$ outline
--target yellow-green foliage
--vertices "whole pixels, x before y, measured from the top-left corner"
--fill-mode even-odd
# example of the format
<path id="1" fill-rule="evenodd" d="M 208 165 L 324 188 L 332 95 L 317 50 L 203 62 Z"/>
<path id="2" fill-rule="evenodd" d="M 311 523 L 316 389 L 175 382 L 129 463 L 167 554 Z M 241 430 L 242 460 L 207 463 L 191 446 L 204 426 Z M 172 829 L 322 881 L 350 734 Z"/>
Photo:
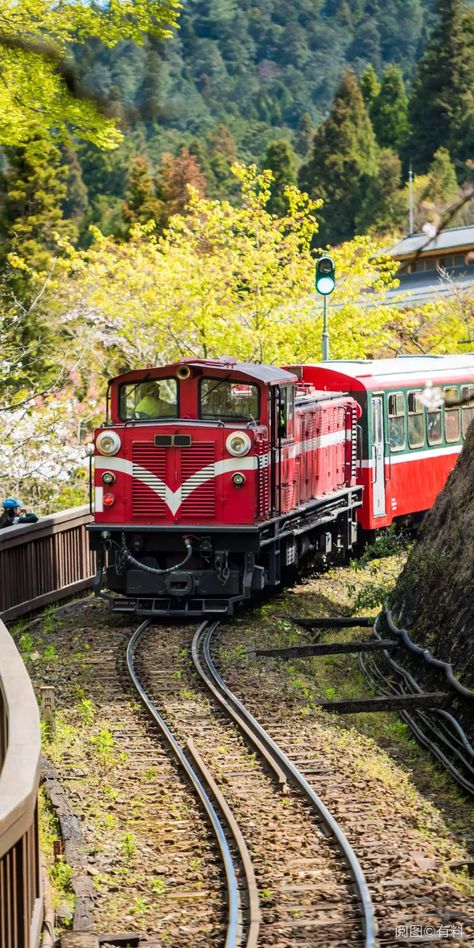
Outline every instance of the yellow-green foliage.
<path id="1" fill-rule="evenodd" d="M 71 94 L 71 75 L 67 83 L 60 72 L 68 60 L 70 43 L 96 39 L 110 47 L 125 39 L 140 43 L 148 33 L 160 38 L 171 35 L 168 27 L 175 25 L 177 12 L 180 6 L 179 0 L 114 0 L 93 4 L 85 0 L 64 0 L 60 5 L 50 0 L 0 0 L 0 66 L 2 81 L 0 85 L 0 142 L 13 146 L 23 145 L 37 134 L 43 135 L 47 130 L 68 128 L 103 147 L 114 147 L 120 138 L 113 121 L 109 119 L 88 98 Z"/>
<path id="2" fill-rule="evenodd" d="M 318 225 L 314 215 L 320 205 L 293 186 L 285 190 L 289 209 L 281 219 L 268 212 L 272 175 L 270 171 L 258 172 L 255 166 L 235 165 L 233 170 L 240 183 L 241 195 L 236 204 L 202 198 L 191 188 L 187 214 L 173 216 L 163 237 L 157 237 L 152 224 L 133 226 L 128 243 L 119 243 L 95 230 L 95 244 L 86 252 L 71 252 L 70 280 L 61 283 L 66 307 L 80 314 L 81 339 L 86 331 L 107 333 L 120 357 L 118 364 L 166 363 L 182 356 L 213 357 L 228 353 L 244 360 L 270 362 L 311 361 L 319 358 L 322 323 L 322 300 L 315 297 L 313 244 Z M 370 238 L 360 237 L 334 250 L 337 272 L 337 287 L 331 299 L 331 344 L 333 357 L 360 357 L 388 343 L 389 311 L 379 305 L 392 281 L 395 263 L 378 253 L 379 248 Z M 358 303 L 361 293 L 371 291 L 369 312 Z"/>

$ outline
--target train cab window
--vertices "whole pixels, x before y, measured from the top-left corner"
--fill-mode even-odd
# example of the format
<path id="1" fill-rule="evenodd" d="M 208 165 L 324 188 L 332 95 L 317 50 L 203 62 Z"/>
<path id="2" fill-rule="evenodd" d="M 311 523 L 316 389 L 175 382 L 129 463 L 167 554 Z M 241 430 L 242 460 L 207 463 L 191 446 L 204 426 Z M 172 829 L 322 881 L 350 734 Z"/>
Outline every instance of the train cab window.
<path id="1" fill-rule="evenodd" d="M 232 381 L 228 379 L 202 378 L 200 385 L 200 417 L 204 419 L 212 419 L 250 421 L 259 421 L 259 389 L 256 385 L 238 381 Z"/>
<path id="2" fill-rule="evenodd" d="M 408 442 L 410 448 L 415 448 L 422 447 L 425 442 L 425 420 L 424 407 L 420 397 L 422 392 L 408 392 Z"/>
<path id="3" fill-rule="evenodd" d="M 459 402 L 459 392 L 456 386 L 444 387 L 445 409 L 445 439 L 447 443 L 453 443 L 459 441 L 460 437 L 461 428 L 460 407 L 453 407 L 453 403 Z"/>
<path id="4" fill-rule="evenodd" d="M 427 412 L 427 438 L 429 446 L 440 444 L 442 441 L 442 416 L 441 409 Z"/>
<path id="5" fill-rule="evenodd" d="M 467 399 L 472 399 L 471 403 L 462 406 L 462 433 L 464 438 L 466 437 L 469 426 L 474 418 L 474 385 L 467 385 L 461 387 L 461 397 L 464 402 Z"/>
<path id="6" fill-rule="evenodd" d="M 279 420 L 278 424 L 279 428 L 278 434 L 281 439 L 291 439 L 294 435 L 295 390 L 295 386 L 291 385 L 280 388 L 280 397 L 278 410 L 279 412 Z"/>
<path id="7" fill-rule="evenodd" d="M 119 400 L 119 413 L 122 420 L 175 418 L 179 416 L 178 405 L 178 381 L 174 378 L 154 379 L 156 380 L 145 379 L 141 381 L 125 383 L 120 387 Z"/>
<path id="8" fill-rule="evenodd" d="M 390 394 L 388 398 L 388 425 L 390 449 L 393 453 L 404 449 L 406 444 L 405 409 L 405 400 L 403 392 Z"/>

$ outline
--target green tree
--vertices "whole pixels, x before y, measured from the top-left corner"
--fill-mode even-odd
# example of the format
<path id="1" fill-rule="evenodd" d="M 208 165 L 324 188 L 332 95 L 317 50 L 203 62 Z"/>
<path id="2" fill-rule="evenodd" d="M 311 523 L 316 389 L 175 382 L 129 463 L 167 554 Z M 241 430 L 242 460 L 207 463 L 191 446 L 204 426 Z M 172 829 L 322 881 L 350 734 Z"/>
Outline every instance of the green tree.
<path id="1" fill-rule="evenodd" d="M 315 132 L 315 125 L 309 113 L 305 112 L 302 117 L 300 122 L 295 141 L 295 147 L 298 154 L 303 158 L 307 158 L 309 152 L 311 147 Z"/>
<path id="2" fill-rule="evenodd" d="M 404 223 L 408 223 L 408 205 L 406 196 L 401 187 L 402 170 L 400 158 L 391 149 L 382 149 L 379 158 L 377 175 L 371 178 L 363 197 L 356 219 L 356 227 L 359 232 L 370 234 L 377 237 L 383 237 L 403 227 Z"/>
<path id="3" fill-rule="evenodd" d="M 370 62 L 359 78 L 359 84 L 363 99 L 369 114 L 373 104 L 380 91 L 380 83 L 376 71 Z"/>
<path id="4" fill-rule="evenodd" d="M 441 146 L 435 153 L 428 170 L 428 174 L 430 181 L 430 196 L 433 201 L 440 203 L 448 203 L 456 198 L 459 192 L 459 186 L 455 169 L 450 157 L 449 151 L 445 148 Z"/>
<path id="5" fill-rule="evenodd" d="M 24 271 L 24 264 L 40 273 L 49 269 L 53 258 L 58 252 L 58 239 L 78 236 L 72 221 L 65 221 L 62 206 L 66 197 L 65 168 L 62 164 L 60 150 L 51 139 L 39 137 L 31 140 L 24 148 L 9 151 L 6 196 L 7 239 L 3 249 L 3 257 L 18 267 L 18 276 Z"/>
<path id="6" fill-rule="evenodd" d="M 137 155 L 132 159 L 125 196 L 122 208 L 123 215 L 128 224 L 145 223 L 150 220 L 160 221 L 163 216 L 163 205 L 156 195 L 155 183 L 151 173 L 149 163 L 143 155 Z"/>
<path id="7" fill-rule="evenodd" d="M 269 143 L 264 160 L 264 167 L 272 171 L 273 178 L 270 190 L 270 198 L 268 208 L 270 212 L 282 216 L 286 213 L 288 206 L 288 201 L 285 195 L 285 188 L 296 185 L 297 177 L 296 156 L 291 144 L 284 140 L 278 140 Z"/>
<path id="8" fill-rule="evenodd" d="M 93 4 L 86 0 L 63 0 L 60 6 L 52 0 L 0 0 L 0 57 L 2 76 L 0 88 L 0 141 L 8 145 L 21 146 L 46 134 L 51 129 L 71 129 L 78 134 L 105 147 L 113 147 L 119 137 L 114 122 L 107 114 L 103 102 L 92 101 L 80 83 L 71 58 L 71 44 L 94 40 L 111 47 L 126 39 L 142 44 L 147 33 L 159 38 L 170 36 L 169 27 L 175 25 L 179 0 L 109 0 Z"/>
<path id="9" fill-rule="evenodd" d="M 437 18 L 428 46 L 416 69 L 409 105 L 409 117 L 411 132 L 407 153 L 413 160 L 417 171 L 425 171 L 440 145 L 448 148 L 454 160 L 464 163 L 473 156 L 468 152 L 474 141 L 474 92 L 472 80 L 474 61 L 474 33 L 471 29 L 472 19 L 464 16 L 464 6 L 462 0 L 437 0 L 436 6 Z"/>
<path id="10" fill-rule="evenodd" d="M 378 171 L 378 150 L 372 126 L 354 73 L 350 69 L 344 75 L 328 116 L 316 132 L 313 144 L 313 153 L 309 162 L 301 168 L 300 184 L 310 195 L 323 198 L 324 203 L 321 213 L 320 232 L 322 243 L 339 242 L 350 238 L 355 234 L 357 216 L 367 187 Z"/>
<path id="11" fill-rule="evenodd" d="M 398 153 L 407 138 L 408 130 L 408 99 L 405 91 L 402 73 L 399 66 L 391 63 L 384 73 L 379 91 L 371 105 L 370 114 L 373 127 L 380 148 L 389 148 Z"/>
<path id="12" fill-rule="evenodd" d="M 76 150 L 70 144 L 65 147 L 63 156 L 64 168 L 64 181 L 66 193 L 62 205 L 64 216 L 67 220 L 71 220 L 75 227 L 78 235 L 82 232 L 89 205 L 88 189 L 83 179 L 81 165 Z"/>

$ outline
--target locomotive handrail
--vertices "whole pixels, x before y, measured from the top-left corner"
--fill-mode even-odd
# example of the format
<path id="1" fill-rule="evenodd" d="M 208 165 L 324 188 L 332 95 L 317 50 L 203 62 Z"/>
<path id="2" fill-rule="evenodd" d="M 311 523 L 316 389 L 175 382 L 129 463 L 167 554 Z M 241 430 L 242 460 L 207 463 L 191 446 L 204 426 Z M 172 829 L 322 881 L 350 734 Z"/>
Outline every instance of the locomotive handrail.
<path id="1" fill-rule="evenodd" d="M 32 685 L 17 649 L 4 624 L 0 621 L 0 908 L 0 948 L 14 945 L 35 948 L 39 945 L 43 914 L 40 859 L 37 825 L 37 798 L 41 749 L 39 715 Z"/>
<path id="2" fill-rule="evenodd" d="M 41 518 L 37 523 L 11 526 L 0 530 L 0 619 L 8 620 L 79 592 L 91 586 L 94 570 L 85 527 L 92 519 L 88 505 L 66 510 Z"/>

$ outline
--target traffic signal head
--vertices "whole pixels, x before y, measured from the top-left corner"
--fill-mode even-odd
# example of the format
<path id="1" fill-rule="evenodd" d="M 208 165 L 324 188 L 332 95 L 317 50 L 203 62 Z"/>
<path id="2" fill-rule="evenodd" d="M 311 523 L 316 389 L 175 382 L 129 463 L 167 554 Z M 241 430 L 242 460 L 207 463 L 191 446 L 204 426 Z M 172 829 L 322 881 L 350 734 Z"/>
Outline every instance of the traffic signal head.
<path id="1" fill-rule="evenodd" d="M 324 296 L 329 295 L 335 289 L 335 265 L 333 260 L 329 255 L 324 255 L 317 260 L 315 281 L 317 292 Z"/>

